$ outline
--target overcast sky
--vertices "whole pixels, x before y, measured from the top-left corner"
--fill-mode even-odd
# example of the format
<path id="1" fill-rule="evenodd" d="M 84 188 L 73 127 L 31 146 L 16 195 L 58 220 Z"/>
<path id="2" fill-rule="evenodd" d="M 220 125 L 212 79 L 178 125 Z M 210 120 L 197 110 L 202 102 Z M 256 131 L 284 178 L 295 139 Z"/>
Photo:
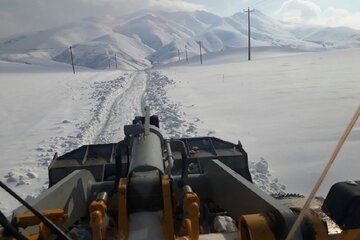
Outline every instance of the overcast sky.
<path id="1" fill-rule="evenodd" d="M 44 29 L 90 16 L 104 17 L 109 16 L 119 16 L 144 9 L 183 10 L 190 11 L 198 9 L 207 10 L 221 16 L 229 16 L 248 7 L 256 8 L 268 15 L 275 18 L 292 22 L 303 23 L 320 24 L 330 26 L 347 26 L 360 29 L 360 0 L 220 0 L 111 0 L 0 0 L 0 37 L 6 37 L 13 34 Z"/>

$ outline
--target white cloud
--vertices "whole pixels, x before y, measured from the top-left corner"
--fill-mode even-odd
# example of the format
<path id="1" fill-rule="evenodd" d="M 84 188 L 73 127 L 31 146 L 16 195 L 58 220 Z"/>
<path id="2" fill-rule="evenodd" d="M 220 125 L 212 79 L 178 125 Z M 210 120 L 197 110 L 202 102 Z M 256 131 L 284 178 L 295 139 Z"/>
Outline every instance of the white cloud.
<path id="1" fill-rule="evenodd" d="M 320 7 L 314 3 L 310 1 L 304 0 L 286 0 L 281 6 L 277 13 L 277 14 L 282 20 L 292 22 L 299 23 L 317 21 L 320 16 L 322 11 Z"/>
<path id="2" fill-rule="evenodd" d="M 75 21 L 86 17 L 93 16 L 103 18 L 109 15 L 114 16 L 121 16 L 145 9 L 151 9 L 176 11 L 180 10 L 185 11 L 191 11 L 199 9 L 205 9 L 202 5 L 190 3 L 183 0 L 60 0 L 0 0 L 0 38 L 8 35 L 26 31 L 33 31 L 55 26 L 67 22 Z"/>
<path id="3" fill-rule="evenodd" d="M 204 10 L 205 8 L 204 6 L 183 1 L 184 0 L 148 0 L 150 8 L 162 9 L 167 10 L 172 10 L 176 11 L 178 10 L 187 11 Z"/>
<path id="4" fill-rule="evenodd" d="M 354 28 L 360 29 L 360 12 L 350 12 L 344 9 L 341 9 L 330 7 L 326 9 L 325 9 L 322 14 L 322 18 L 320 24 L 336 27 L 339 26 L 346 26 Z"/>
<path id="5" fill-rule="evenodd" d="M 280 19 L 289 22 L 297 23 L 314 24 L 328 26 L 332 27 L 345 26 L 360 29 L 360 12 L 351 12 L 347 10 L 338 8 L 330 7 L 321 10 L 320 6 L 309 0 L 286 0 L 281 6 L 275 15 Z"/>

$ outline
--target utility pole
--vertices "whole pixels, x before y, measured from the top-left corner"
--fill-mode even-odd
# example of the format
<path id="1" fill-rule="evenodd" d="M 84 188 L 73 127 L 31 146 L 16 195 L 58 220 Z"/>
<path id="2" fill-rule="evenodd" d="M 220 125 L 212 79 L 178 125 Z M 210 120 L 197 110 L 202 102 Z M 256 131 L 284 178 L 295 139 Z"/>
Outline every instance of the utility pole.
<path id="1" fill-rule="evenodd" d="M 202 51 L 202 42 L 201 41 L 197 42 L 199 43 L 200 51 L 200 60 L 201 64 L 203 64 Z"/>
<path id="2" fill-rule="evenodd" d="M 71 61 L 73 72 L 73 74 L 75 74 L 75 70 L 73 58 L 72 47 L 71 45 L 70 47 L 70 51 Z"/>
<path id="3" fill-rule="evenodd" d="M 185 45 L 185 49 L 186 57 L 186 62 L 188 62 L 188 58 L 187 45 Z"/>
<path id="4" fill-rule="evenodd" d="M 111 58 L 110 57 L 108 58 L 109 62 L 108 60 L 109 68 L 110 70 L 111 65 L 110 61 L 111 63 Z"/>
<path id="5" fill-rule="evenodd" d="M 116 70 L 118 68 L 117 61 L 117 57 L 115 52 L 115 62 Z"/>
<path id="6" fill-rule="evenodd" d="M 253 12 L 249 10 L 251 9 L 249 7 L 247 11 L 246 10 L 244 11 L 248 13 L 248 59 L 250 62 L 251 58 L 251 41 L 250 36 L 251 38 L 250 33 L 251 33 L 250 28 L 250 12 Z"/>
<path id="7" fill-rule="evenodd" d="M 178 60 L 181 61 L 180 54 L 180 50 L 178 48 Z"/>

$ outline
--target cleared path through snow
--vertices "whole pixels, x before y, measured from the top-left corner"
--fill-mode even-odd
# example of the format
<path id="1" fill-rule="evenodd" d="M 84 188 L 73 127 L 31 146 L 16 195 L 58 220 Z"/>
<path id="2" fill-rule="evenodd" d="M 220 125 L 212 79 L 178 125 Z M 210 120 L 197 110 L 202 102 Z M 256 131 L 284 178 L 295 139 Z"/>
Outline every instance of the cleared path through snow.
<path id="1" fill-rule="evenodd" d="M 94 141 L 95 144 L 103 143 L 116 142 L 122 139 L 124 135 L 123 130 L 124 125 L 131 123 L 134 117 L 142 114 L 142 99 L 146 88 L 147 76 L 145 72 L 139 71 L 131 74 L 130 78 L 130 82 L 124 89 L 121 94 L 117 95 L 112 104 L 110 110 L 107 115 L 106 119 Z"/>

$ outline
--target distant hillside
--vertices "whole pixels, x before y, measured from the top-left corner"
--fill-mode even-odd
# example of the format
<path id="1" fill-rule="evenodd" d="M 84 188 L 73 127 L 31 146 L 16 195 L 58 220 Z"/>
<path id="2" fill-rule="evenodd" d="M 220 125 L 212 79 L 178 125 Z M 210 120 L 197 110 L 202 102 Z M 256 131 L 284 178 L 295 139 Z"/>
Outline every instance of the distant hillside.
<path id="1" fill-rule="evenodd" d="M 134 14 L 127 19 L 102 20 L 95 18 L 88 18 L 78 22 L 68 24 L 42 31 L 18 35 L 10 38 L 0 39 L 0 59 L 8 61 L 34 63 L 33 59 L 51 59 L 59 62 L 70 63 L 69 46 L 73 46 L 74 61 L 76 65 L 98 69 L 104 69 L 115 65 L 115 53 L 117 57 L 118 67 L 125 69 L 140 69 L 148 67 L 155 63 L 168 63 L 178 60 L 178 50 L 181 58 L 185 58 L 185 48 L 189 57 L 197 55 L 199 48 L 198 42 L 201 41 L 204 53 L 223 51 L 229 49 L 243 48 L 247 46 L 247 13 L 241 12 L 229 17 L 221 17 L 205 11 L 187 12 L 166 12 L 154 11 Z M 251 35 L 253 47 L 273 46 L 314 51 L 322 49 L 352 47 L 360 47 L 360 31 L 344 27 L 332 28 L 316 26 L 298 26 L 280 22 L 265 15 L 256 9 L 251 16 Z"/>

